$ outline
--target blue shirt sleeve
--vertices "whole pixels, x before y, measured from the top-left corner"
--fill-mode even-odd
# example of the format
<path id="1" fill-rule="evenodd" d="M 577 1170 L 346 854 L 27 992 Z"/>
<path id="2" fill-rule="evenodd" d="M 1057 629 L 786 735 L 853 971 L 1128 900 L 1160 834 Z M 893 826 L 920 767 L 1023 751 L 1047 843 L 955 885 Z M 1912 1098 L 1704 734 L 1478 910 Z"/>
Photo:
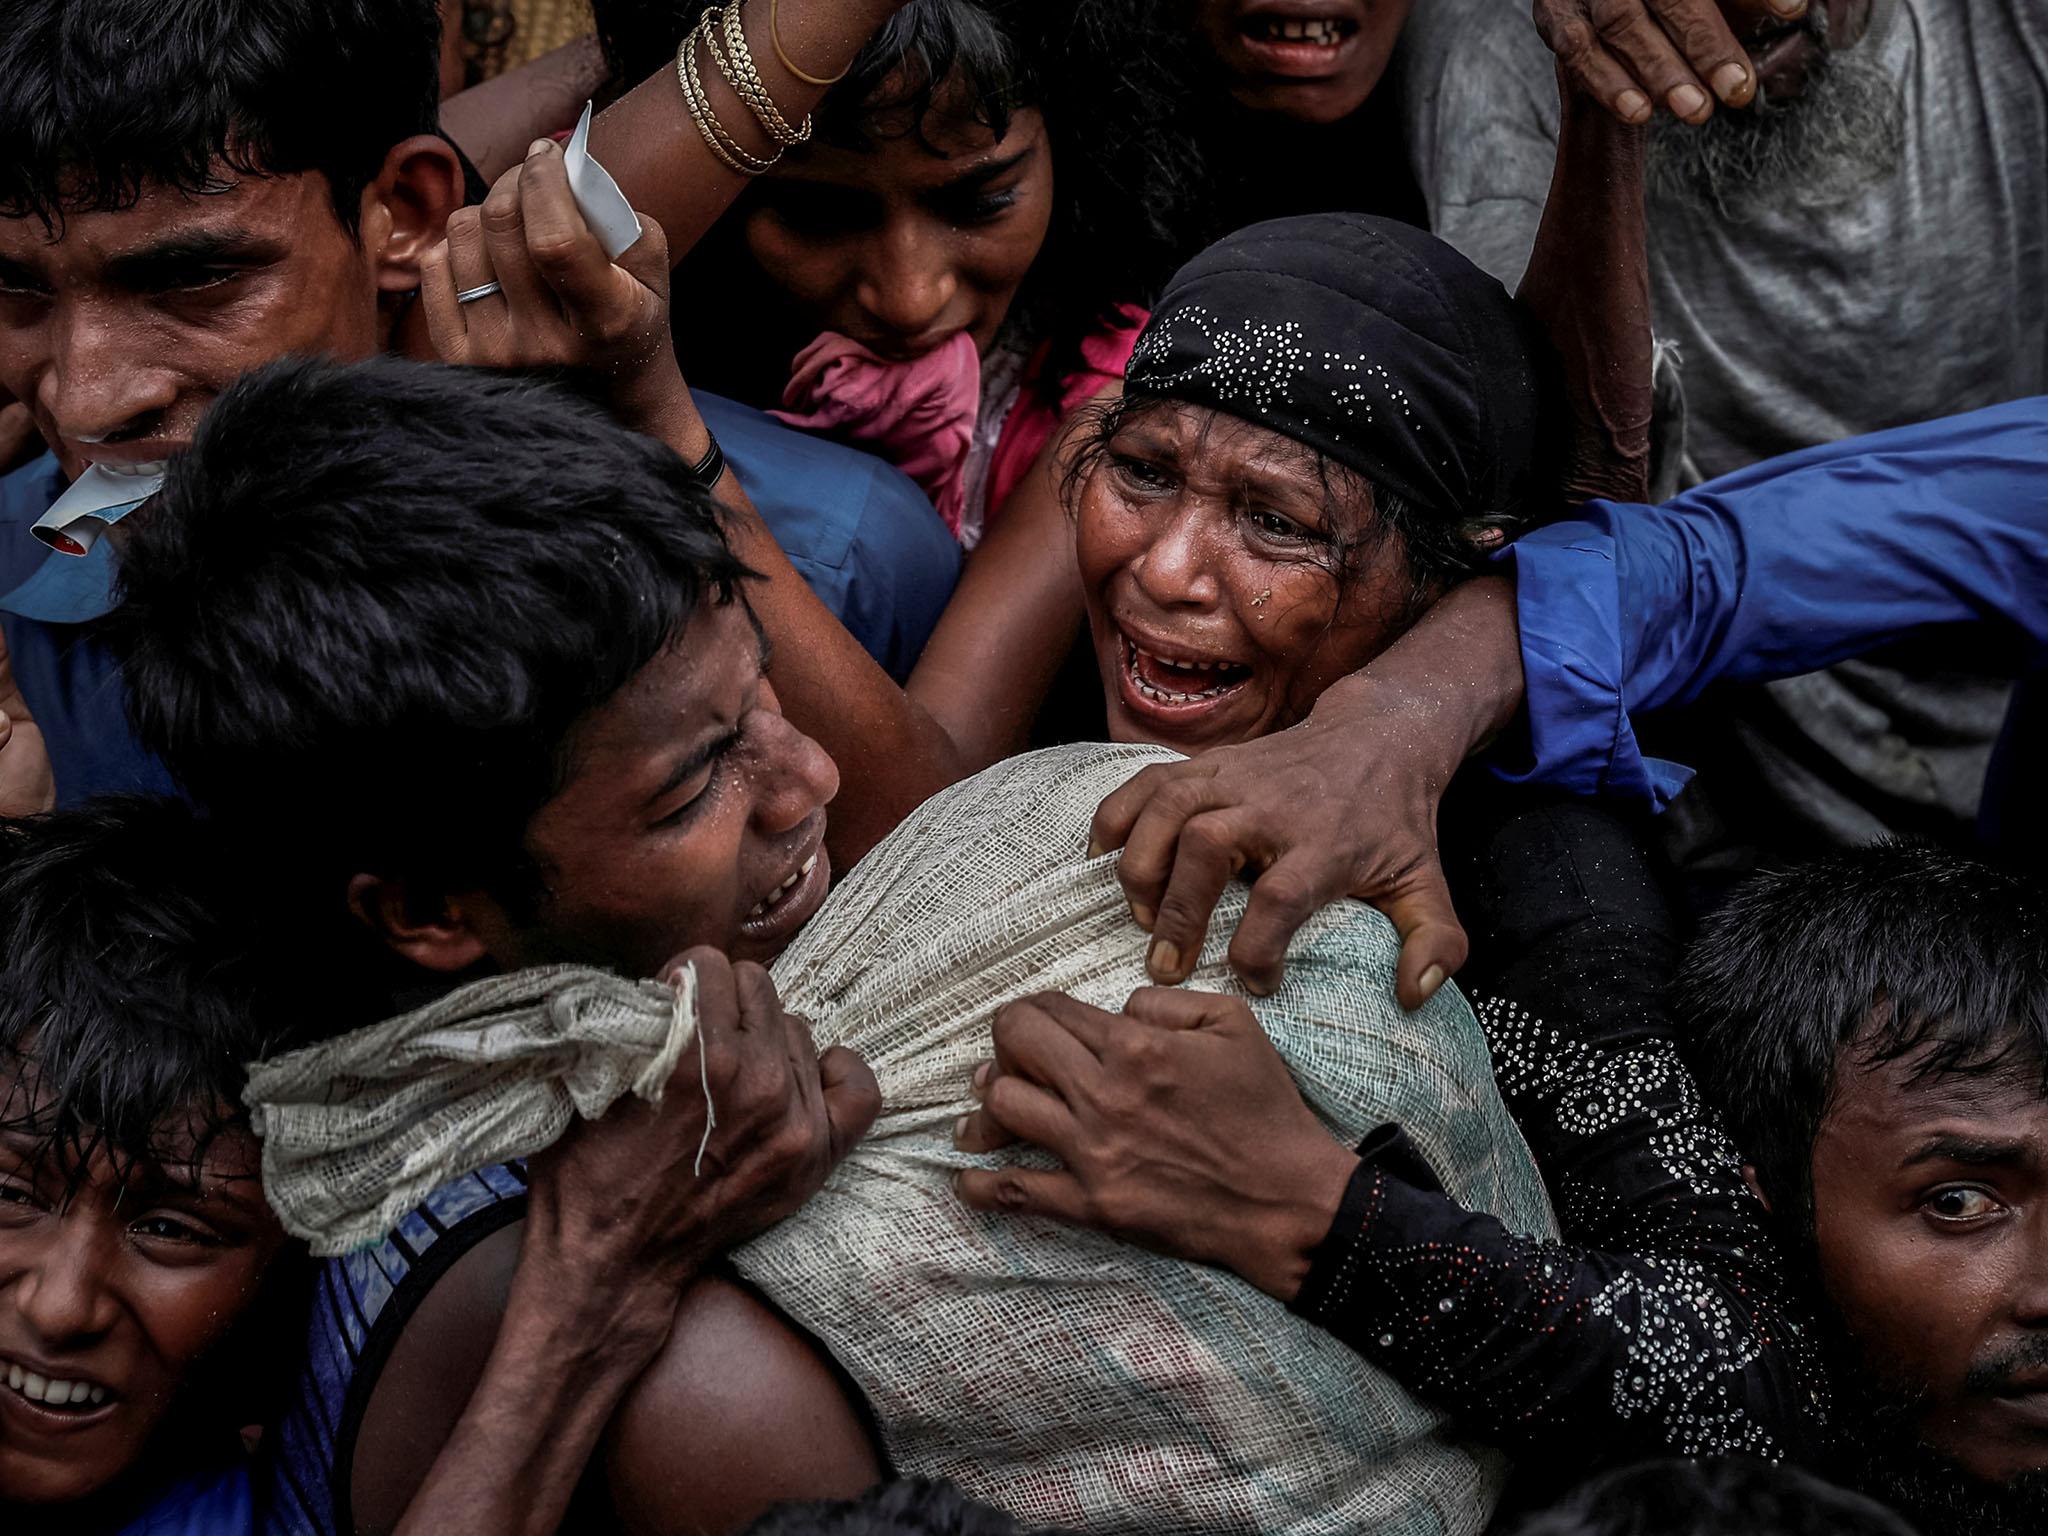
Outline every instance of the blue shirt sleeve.
<path id="1" fill-rule="evenodd" d="M 1516 574 L 1527 702 L 1527 735 L 1517 759 L 1496 766 L 1503 777 L 1666 804 L 1690 776 L 1685 769 L 1640 755 L 1630 715 L 1691 702 L 1712 684 L 1756 682 L 1813 671 L 1921 629 L 1975 620 L 1998 622 L 2048 644 L 2048 396 L 2036 398 L 1814 448 L 1710 481 L 1659 507 L 1592 501 L 1572 520 L 1532 531 L 1496 557 Z"/>

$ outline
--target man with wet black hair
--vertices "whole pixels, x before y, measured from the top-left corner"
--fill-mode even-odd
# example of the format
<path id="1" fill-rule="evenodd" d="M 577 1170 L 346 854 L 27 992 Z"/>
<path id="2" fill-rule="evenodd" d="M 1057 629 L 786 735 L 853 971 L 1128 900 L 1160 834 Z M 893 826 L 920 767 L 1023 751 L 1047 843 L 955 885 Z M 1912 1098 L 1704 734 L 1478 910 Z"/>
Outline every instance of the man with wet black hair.
<path id="1" fill-rule="evenodd" d="M 1681 974 L 1679 1007 L 1694 1027 L 1697 1071 L 1749 1161 L 1747 1171 L 1824 1299 L 1840 1417 L 1836 1436 L 1843 1478 L 1902 1508 L 1932 1536 L 2036 1533 L 2048 1526 L 2048 907 L 2037 884 L 1926 846 L 1891 842 L 1837 855 L 1750 882 L 1706 925 Z"/>
<path id="2" fill-rule="evenodd" d="M 0 398 L 23 402 L 52 451 L 0 479 L 0 816 L 80 800 L 99 791 L 166 791 L 171 781 L 121 719 L 121 683 L 90 627 L 108 612 L 122 522 L 80 556 L 47 552 L 29 527 L 89 464 L 128 472 L 181 454 L 209 402 L 240 374 L 283 355 L 432 354 L 417 297 L 423 261 L 455 212 L 484 193 L 437 126 L 439 6 L 421 0 L 11 0 L 0 33 Z M 958 548 L 910 482 L 866 455 L 790 432 L 743 408 L 707 399 L 701 404 L 735 471 L 803 576 L 883 664 L 906 676 L 958 573 Z"/>

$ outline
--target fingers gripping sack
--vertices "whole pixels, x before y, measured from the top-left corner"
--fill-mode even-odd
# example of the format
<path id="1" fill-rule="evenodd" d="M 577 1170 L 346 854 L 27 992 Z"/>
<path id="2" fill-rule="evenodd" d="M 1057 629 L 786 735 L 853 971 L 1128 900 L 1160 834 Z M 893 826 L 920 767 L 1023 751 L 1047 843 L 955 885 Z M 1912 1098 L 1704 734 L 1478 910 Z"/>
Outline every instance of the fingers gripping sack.
<path id="1" fill-rule="evenodd" d="M 539 1152 L 558 1141 L 575 1115 L 597 1119 L 628 1093 L 657 1105 L 683 1053 L 696 1043 L 705 1098 L 705 1144 L 716 1122 L 698 1027 L 695 968 L 684 966 L 669 983 L 631 980 L 581 967 L 557 966 L 494 977 L 466 986 L 412 1013 L 252 1065 L 245 1097 L 262 1144 L 264 1190 L 287 1230 L 322 1256 L 340 1255 L 379 1240 L 435 1188 L 490 1165 Z"/>
<path id="2" fill-rule="evenodd" d="M 1471 1536 L 1485 1526 L 1504 1468 L 1494 1453 L 1450 1439 L 1439 1415 L 1359 1356 L 1238 1277 L 1035 1218 L 970 1211 L 949 1187 L 957 1169 L 1050 1167 L 1042 1152 L 960 1153 L 952 1141 L 975 1064 L 992 1054 L 993 1019 L 1003 1003 L 1047 989 L 1114 1012 L 1145 982 L 1146 934 L 1133 922 L 1111 857 L 1085 857 L 1094 808 L 1123 781 L 1172 755 L 1152 747 L 1074 746 L 1012 759 L 930 800 L 856 867 L 773 969 L 785 1006 L 814 1020 L 818 1044 L 851 1046 L 873 1066 L 886 1106 L 874 1129 L 797 1213 L 735 1254 L 740 1272 L 831 1351 L 869 1398 L 893 1465 L 905 1474 L 947 1478 L 1030 1525 L 1131 1532 L 1367 1530 L 1399 1536 Z M 1497 1094 L 1482 1032 L 1452 985 L 1411 1014 L 1393 996 L 1398 937 L 1386 918 L 1345 900 L 1304 923 L 1274 995 L 1252 998 L 1228 966 L 1227 945 L 1247 895 L 1240 882 L 1227 892 L 1187 984 L 1247 999 L 1314 1112 L 1347 1145 L 1388 1120 L 1403 1124 L 1451 1195 L 1526 1234 L 1550 1235 L 1553 1220 L 1534 1163 Z"/>

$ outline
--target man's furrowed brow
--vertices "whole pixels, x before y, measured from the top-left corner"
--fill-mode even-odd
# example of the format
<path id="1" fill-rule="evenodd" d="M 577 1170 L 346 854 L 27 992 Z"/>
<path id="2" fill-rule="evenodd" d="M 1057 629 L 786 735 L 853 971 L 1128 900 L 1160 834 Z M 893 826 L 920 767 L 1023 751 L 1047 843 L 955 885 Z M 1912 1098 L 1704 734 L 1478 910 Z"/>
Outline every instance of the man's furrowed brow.
<path id="1" fill-rule="evenodd" d="M 141 247 L 109 257 L 105 265 L 108 276 L 127 283 L 144 283 L 168 273 L 199 267 L 254 264 L 275 259 L 282 254 L 275 241 L 259 233 L 235 226 L 177 232 Z"/>
<path id="2" fill-rule="evenodd" d="M 2034 1159 L 2039 1149 L 2030 1140 L 1977 1136 L 1955 1133 L 1942 1133 L 1927 1138 L 1902 1160 L 1901 1167 L 1910 1167 L 1931 1162 L 1950 1162 L 1970 1166 L 2011 1166 Z"/>
<path id="3" fill-rule="evenodd" d="M 663 782 L 646 797 L 645 805 L 652 808 L 701 771 L 737 741 L 738 731 L 729 731 L 701 743 L 676 762 L 665 776 Z"/>

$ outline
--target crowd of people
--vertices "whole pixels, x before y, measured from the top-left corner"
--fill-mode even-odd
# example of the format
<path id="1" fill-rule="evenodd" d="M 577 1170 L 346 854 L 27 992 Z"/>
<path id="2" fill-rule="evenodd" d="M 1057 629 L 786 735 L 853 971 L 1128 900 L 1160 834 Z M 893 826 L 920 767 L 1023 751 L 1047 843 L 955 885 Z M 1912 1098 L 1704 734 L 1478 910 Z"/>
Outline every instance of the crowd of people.
<path id="1" fill-rule="evenodd" d="M 2048 826 L 2030 771 L 2048 768 L 2048 7 L 2002 0 L 595 0 L 592 35 L 464 89 L 437 0 L 0 0 L 0 1509 L 17 1529 L 205 1533 L 1372 1531 L 1390 1536 L 2030 1536 L 2048 1528 Z"/>

